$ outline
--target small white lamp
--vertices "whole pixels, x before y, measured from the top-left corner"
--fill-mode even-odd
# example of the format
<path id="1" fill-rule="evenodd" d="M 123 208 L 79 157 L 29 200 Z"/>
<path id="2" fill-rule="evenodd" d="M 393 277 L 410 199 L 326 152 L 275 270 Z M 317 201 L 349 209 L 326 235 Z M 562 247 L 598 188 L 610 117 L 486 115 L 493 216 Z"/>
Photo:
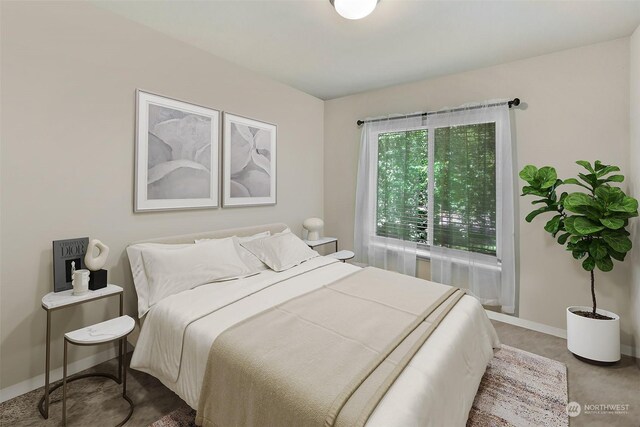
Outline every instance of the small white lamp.
<path id="1" fill-rule="evenodd" d="M 319 218 L 309 218 L 303 221 L 303 228 L 307 230 L 308 232 L 307 236 L 307 240 L 311 241 L 320 240 L 320 232 L 323 228 L 324 224 L 323 220 Z"/>

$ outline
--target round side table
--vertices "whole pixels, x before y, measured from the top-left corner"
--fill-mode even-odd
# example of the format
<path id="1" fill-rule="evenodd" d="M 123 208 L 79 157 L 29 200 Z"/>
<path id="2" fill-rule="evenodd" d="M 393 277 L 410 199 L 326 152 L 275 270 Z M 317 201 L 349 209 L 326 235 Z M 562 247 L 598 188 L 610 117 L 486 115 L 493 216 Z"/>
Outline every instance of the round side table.
<path id="1" fill-rule="evenodd" d="M 347 250 L 340 250 L 340 251 L 332 253 L 327 255 L 329 257 L 335 258 L 343 262 L 343 263 L 350 259 L 354 258 L 355 255 L 354 252 Z"/>
<path id="2" fill-rule="evenodd" d="M 116 318 L 73 331 L 64 334 L 64 348 L 63 381 L 62 385 L 63 391 L 63 425 L 66 425 L 66 394 L 67 382 L 78 378 L 71 377 L 67 380 L 68 344 L 83 346 L 88 346 L 102 344 L 121 340 L 122 354 L 118 355 L 124 359 L 126 355 L 126 337 L 131 333 L 135 326 L 135 321 L 129 315 L 125 315 Z M 131 399 L 126 395 L 126 386 L 127 370 L 126 363 L 122 363 L 122 372 L 119 372 L 119 377 L 121 374 L 123 388 L 122 397 L 129 403 L 130 409 L 126 416 L 116 427 L 122 426 L 128 421 L 132 414 L 134 409 L 134 405 Z M 118 383 L 120 382 L 115 378 L 111 378 Z"/>

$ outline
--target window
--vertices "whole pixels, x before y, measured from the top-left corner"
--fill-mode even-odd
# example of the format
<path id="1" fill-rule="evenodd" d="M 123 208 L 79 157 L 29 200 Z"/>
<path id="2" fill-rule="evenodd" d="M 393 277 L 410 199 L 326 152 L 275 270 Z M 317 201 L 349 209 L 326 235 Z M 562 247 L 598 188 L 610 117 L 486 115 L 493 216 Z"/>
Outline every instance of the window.
<path id="1" fill-rule="evenodd" d="M 497 200 L 496 195 L 496 127 L 494 122 L 383 132 L 377 134 L 377 183 L 376 206 L 376 233 L 378 237 L 395 238 L 414 241 L 423 245 L 431 245 L 495 256 L 497 252 L 496 223 Z"/>

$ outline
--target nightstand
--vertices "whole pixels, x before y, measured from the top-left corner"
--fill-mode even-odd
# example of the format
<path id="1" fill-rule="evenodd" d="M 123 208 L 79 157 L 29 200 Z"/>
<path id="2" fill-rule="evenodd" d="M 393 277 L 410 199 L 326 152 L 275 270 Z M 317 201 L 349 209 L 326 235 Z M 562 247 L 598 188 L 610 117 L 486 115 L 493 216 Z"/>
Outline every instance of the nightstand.
<path id="1" fill-rule="evenodd" d="M 109 283 L 106 287 L 95 291 L 90 290 L 85 294 L 76 296 L 72 294 L 73 290 L 69 290 L 60 292 L 52 292 L 45 295 L 42 299 L 42 308 L 47 312 L 46 341 L 45 380 L 45 392 L 38 404 L 38 408 L 42 416 L 47 420 L 49 415 L 50 393 L 61 386 L 62 383 L 50 389 L 50 365 L 51 343 L 51 312 L 88 302 L 112 296 L 119 296 L 119 315 L 123 316 L 123 288 Z M 119 361 L 118 378 L 110 374 L 100 373 L 77 375 L 67 382 L 87 377 L 94 376 L 110 378 L 120 384 L 122 380 L 123 345 L 121 340 L 119 343 Z"/>
<path id="2" fill-rule="evenodd" d="M 347 250 L 341 250 L 334 253 L 329 254 L 326 256 L 331 257 L 337 259 L 343 262 L 343 263 L 350 259 L 354 258 L 355 255 L 354 252 Z"/>
<path id="3" fill-rule="evenodd" d="M 304 240 L 305 243 L 312 249 L 316 247 L 332 243 L 335 243 L 335 252 L 338 252 L 338 239 L 334 237 L 324 237 L 317 240 Z"/>
<path id="4" fill-rule="evenodd" d="M 135 326 L 135 321 L 129 316 L 125 315 L 64 334 L 64 341 L 63 388 L 63 425 L 66 426 L 66 407 L 67 399 L 66 397 L 67 383 L 75 379 L 80 379 L 77 376 L 67 379 L 68 352 L 67 350 L 68 344 L 83 346 L 89 346 L 107 343 L 118 340 L 119 342 L 121 351 L 119 355 L 121 361 L 125 356 L 126 348 L 124 345 L 126 341 L 126 337 L 132 332 Z M 123 386 L 122 397 L 128 402 L 130 407 L 127 416 L 115 427 L 121 427 L 127 422 L 133 413 L 134 405 L 131 399 L 127 396 L 126 389 L 127 368 L 125 363 L 124 368 L 118 373 L 118 377 L 121 381 Z M 111 378 L 117 382 L 119 381 L 115 378 Z"/>

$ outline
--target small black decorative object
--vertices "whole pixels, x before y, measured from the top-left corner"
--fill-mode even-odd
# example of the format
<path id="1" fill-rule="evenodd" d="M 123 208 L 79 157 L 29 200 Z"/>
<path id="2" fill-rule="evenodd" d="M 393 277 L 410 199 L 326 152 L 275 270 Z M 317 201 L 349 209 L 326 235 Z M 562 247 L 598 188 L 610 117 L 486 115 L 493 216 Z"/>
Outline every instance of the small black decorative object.
<path id="1" fill-rule="evenodd" d="M 107 283 L 107 270 L 103 269 L 98 270 L 90 272 L 89 289 L 94 291 L 106 287 Z"/>
<path id="2" fill-rule="evenodd" d="M 88 237 L 83 238 L 79 238 L 53 241 L 53 262 L 54 284 L 54 292 L 59 292 L 72 289 L 72 271 L 74 265 L 76 270 L 85 268 L 84 259 L 89 241 Z"/>

